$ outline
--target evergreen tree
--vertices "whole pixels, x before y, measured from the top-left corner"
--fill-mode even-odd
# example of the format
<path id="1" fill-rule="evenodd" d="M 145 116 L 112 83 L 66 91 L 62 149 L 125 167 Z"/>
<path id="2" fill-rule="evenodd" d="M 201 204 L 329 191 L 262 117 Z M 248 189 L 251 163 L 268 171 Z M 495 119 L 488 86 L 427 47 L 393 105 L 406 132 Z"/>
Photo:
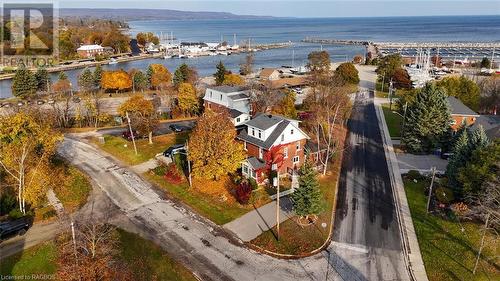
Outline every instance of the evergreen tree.
<path id="1" fill-rule="evenodd" d="M 133 81 L 135 90 L 139 90 L 143 91 L 145 89 L 149 88 L 148 80 L 146 76 L 143 72 L 139 70 L 140 71 L 135 72 L 133 77 Z"/>
<path id="2" fill-rule="evenodd" d="M 173 80 L 174 86 L 178 87 L 180 84 L 186 82 L 188 77 L 188 72 L 189 70 L 187 64 L 184 63 L 178 67 L 174 73 L 174 77 Z"/>
<path id="3" fill-rule="evenodd" d="M 49 74 L 47 70 L 44 68 L 38 68 L 35 74 L 35 78 L 37 85 L 37 90 L 40 91 L 46 91 L 48 90 L 48 86 L 50 82 Z"/>
<path id="4" fill-rule="evenodd" d="M 148 87 L 151 87 L 151 83 L 154 72 L 154 71 L 151 65 L 149 65 L 147 70 L 146 72 L 146 76 Z"/>
<path id="5" fill-rule="evenodd" d="M 299 186 L 294 192 L 292 196 L 293 207 L 296 214 L 303 217 L 306 217 L 313 214 L 318 215 L 322 210 L 322 206 L 321 201 L 322 195 L 319 187 L 319 183 L 317 179 L 317 174 L 312 165 L 309 161 L 306 161 L 302 167 L 300 171 Z"/>
<path id="6" fill-rule="evenodd" d="M 471 152 L 476 150 L 477 149 L 486 147 L 489 143 L 489 140 L 485 133 L 484 128 L 480 125 L 478 125 L 480 126 L 470 133 L 469 140 L 469 148 Z"/>
<path id="7" fill-rule="evenodd" d="M 405 124 L 405 127 L 410 129 L 404 131 L 402 141 L 410 152 L 416 153 L 429 152 L 439 144 L 442 135 L 446 133 L 450 125 L 451 118 L 446 95 L 442 89 L 432 84 L 427 84 L 417 95 L 414 102 L 408 106 Z"/>
<path id="8" fill-rule="evenodd" d="M 94 86 L 96 89 L 100 89 L 101 87 L 101 83 L 102 75 L 103 71 L 100 65 L 97 65 L 94 71 L 93 76 L 94 82 Z"/>
<path id="9" fill-rule="evenodd" d="M 467 130 L 463 130 L 458 137 L 453 147 L 452 151 L 453 153 L 449 160 L 447 167 L 446 173 L 448 180 L 449 185 L 455 192 L 460 197 L 462 193 L 457 178 L 459 169 L 465 166 L 468 159 L 471 153 L 469 143 L 469 139 Z"/>
<path id="10" fill-rule="evenodd" d="M 16 72 L 14 77 L 12 81 L 12 94 L 17 97 L 27 98 L 35 94 L 37 87 L 37 83 L 35 77 L 32 72 L 21 66 Z"/>
<path id="11" fill-rule="evenodd" d="M 223 84 L 225 79 L 226 72 L 227 72 L 225 67 L 221 60 L 217 65 L 217 71 L 214 75 L 216 83 L 218 86 Z"/>
<path id="12" fill-rule="evenodd" d="M 80 88 L 81 91 L 88 92 L 93 90 L 95 86 L 94 76 L 93 75 L 91 71 L 87 68 L 85 68 L 80 75 L 78 79 L 78 84 Z"/>

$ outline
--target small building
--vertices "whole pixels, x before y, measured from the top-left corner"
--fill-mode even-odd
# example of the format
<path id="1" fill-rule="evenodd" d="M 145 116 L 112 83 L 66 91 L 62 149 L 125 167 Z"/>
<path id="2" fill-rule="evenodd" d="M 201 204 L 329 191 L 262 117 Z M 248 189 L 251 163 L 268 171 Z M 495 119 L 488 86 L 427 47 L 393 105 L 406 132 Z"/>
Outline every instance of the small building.
<path id="1" fill-rule="evenodd" d="M 480 115 L 475 112 L 469 108 L 456 98 L 454 97 L 450 96 L 447 98 L 450 107 L 452 119 L 452 128 L 455 132 L 459 128 L 464 124 L 468 126 L 472 126 L 476 121 L 476 120 Z"/>
<path id="2" fill-rule="evenodd" d="M 304 152 L 307 139 L 309 139 L 306 133 L 299 128 L 299 121 L 276 115 L 262 114 L 258 114 L 252 119 L 248 121 L 244 124 L 244 129 L 239 132 L 237 139 L 243 144 L 248 156 L 246 160 L 242 162 L 242 174 L 246 177 L 255 179 L 259 184 L 263 183 L 267 180 L 271 170 L 277 171 L 280 176 L 288 174 L 292 174 L 299 169 L 304 162 L 305 154 Z M 267 163 L 271 158 L 277 160 L 278 164 L 271 166 Z"/>
<path id="3" fill-rule="evenodd" d="M 302 76 L 298 76 L 294 77 L 290 77 L 282 78 L 275 80 L 269 81 L 268 84 L 272 89 L 281 89 L 288 88 L 303 87 L 307 85 L 308 85 L 308 77 Z"/>
<path id="4" fill-rule="evenodd" d="M 105 48 L 100 45 L 81 45 L 77 50 L 77 52 L 80 57 L 87 58 L 92 58 L 96 56 L 97 55 L 101 55 L 105 53 Z"/>
<path id="5" fill-rule="evenodd" d="M 500 116 L 496 115 L 480 115 L 476 120 L 476 121 L 472 127 L 472 129 L 474 129 L 480 126 L 482 126 L 487 136 L 490 140 L 494 140 L 500 138 Z"/>
<path id="6" fill-rule="evenodd" d="M 280 77 L 281 73 L 276 69 L 272 68 L 264 68 L 260 71 L 259 76 L 259 78 L 263 80 L 267 80 L 272 81 L 280 79 Z"/>
<path id="7" fill-rule="evenodd" d="M 243 90 L 239 87 L 227 86 L 219 86 L 206 89 L 204 97 L 204 107 L 215 111 L 228 110 L 234 125 L 239 126 L 250 119 L 251 112 L 252 114 L 249 91 Z"/>

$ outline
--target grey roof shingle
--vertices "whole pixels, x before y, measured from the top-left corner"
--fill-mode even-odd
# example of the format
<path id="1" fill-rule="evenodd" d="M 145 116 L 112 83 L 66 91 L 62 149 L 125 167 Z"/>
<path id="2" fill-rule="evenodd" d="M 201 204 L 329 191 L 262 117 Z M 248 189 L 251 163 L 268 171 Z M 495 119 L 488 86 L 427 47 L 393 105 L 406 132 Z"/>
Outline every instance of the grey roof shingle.
<path id="1" fill-rule="evenodd" d="M 255 157 L 252 156 L 252 157 L 247 158 L 247 160 L 254 170 L 257 170 L 265 167 L 266 166 L 264 162 L 260 160 Z"/>
<path id="2" fill-rule="evenodd" d="M 247 125 L 250 126 L 263 130 L 266 130 L 270 128 L 284 120 L 286 120 L 284 118 L 274 115 L 263 114 L 259 114 L 248 122 L 247 121 Z"/>
<path id="3" fill-rule="evenodd" d="M 235 118 L 243 114 L 244 113 L 240 111 L 235 109 L 231 109 L 230 108 L 229 113 L 232 118 Z"/>
<path id="4" fill-rule="evenodd" d="M 447 98 L 450 106 L 451 112 L 451 114 L 456 115 L 466 115 L 479 116 L 478 114 L 463 104 L 461 101 L 454 97 L 450 96 Z"/>
<path id="5" fill-rule="evenodd" d="M 241 87 L 233 86 L 222 85 L 222 86 L 211 87 L 210 89 L 212 89 L 221 92 L 227 93 L 231 93 L 238 92 L 242 90 Z"/>
<path id="6" fill-rule="evenodd" d="M 261 140 L 252 136 L 248 135 L 247 129 L 242 130 L 238 136 L 237 138 L 239 139 L 255 145 L 264 149 L 270 149 L 276 140 L 283 132 L 290 123 L 290 121 L 284 119 L 280 119 L 282 120 L 276 127 L 267 139 L 264 141 Z M 246 123 L 247 126 L 249 122 L 256 119 L 252 119 Z"/>

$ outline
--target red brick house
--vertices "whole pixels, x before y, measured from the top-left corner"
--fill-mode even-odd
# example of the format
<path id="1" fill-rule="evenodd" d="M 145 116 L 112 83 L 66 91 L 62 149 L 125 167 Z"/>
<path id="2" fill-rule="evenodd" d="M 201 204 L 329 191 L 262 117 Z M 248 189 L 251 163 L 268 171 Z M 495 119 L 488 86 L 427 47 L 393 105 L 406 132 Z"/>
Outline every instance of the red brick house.
<path id="1" fill-rule="evenodd" d="M 305 157 L 305 148 L 306 142 L 309 137 L 299 127 L 299 121 L 286 118 L 278 115 L 258 114 L 252 119 L 248 121 L 244 124 L 244 129 L 242 129 L 236 139 L 243 143 L 245 149 L 249 157 L 242 163 L 242 174 L 247 177 L 255 179 L 260 184 L 266 181 L 271 170 L 277 170 L 280 175 L 289 174 L 298 169 L 304 163 Z"/>
<path id="2" fill-rule="evenodd" d="M 466 106 L 458 99 L 450 96 L 448 100 L 451 112 L 452 122 L 451 128 L 455 131 L 459 128 L 464 124 L 468 126 L 472 126 L 476 121 L 476 120 L 480 115 L 475 112 Z"/>

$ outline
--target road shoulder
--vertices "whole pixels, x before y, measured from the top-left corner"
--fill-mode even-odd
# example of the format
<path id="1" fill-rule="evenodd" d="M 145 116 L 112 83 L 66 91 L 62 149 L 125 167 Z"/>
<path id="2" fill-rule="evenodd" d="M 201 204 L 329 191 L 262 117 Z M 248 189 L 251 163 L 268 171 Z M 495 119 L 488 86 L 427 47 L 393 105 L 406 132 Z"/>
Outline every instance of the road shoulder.
<path id="1" fill-rule="evenodd" d="M 410 211 L 402 179 L 400 172 L 397 158 L 392 144 L 387 125 L 385 121 L 381 105 L 382 104 L 375 99 L 375 108 L 380 129 L 382 133 L 382 137 L 391 183 L 395 195 L 395 202 L 400 228 L 402 239 L 405 263 L 406 266 L 410 275 L 411 280 L 420 280 L 424 281 L 428 280 L 421 254 Z"/>

